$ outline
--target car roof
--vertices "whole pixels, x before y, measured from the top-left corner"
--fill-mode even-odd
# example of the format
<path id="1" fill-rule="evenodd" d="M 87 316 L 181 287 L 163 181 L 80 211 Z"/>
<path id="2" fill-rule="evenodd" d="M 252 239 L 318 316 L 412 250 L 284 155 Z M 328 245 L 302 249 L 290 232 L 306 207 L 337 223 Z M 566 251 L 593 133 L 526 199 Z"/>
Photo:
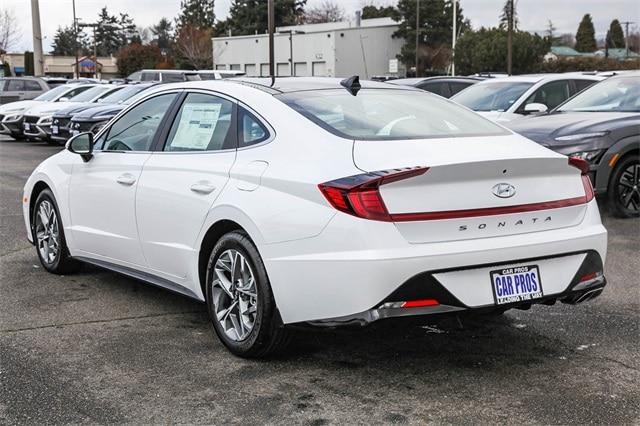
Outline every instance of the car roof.
<path id="1" fill-rule="evenodd" d="M 522 82 L 535 84 L 541 82 L 551 81 L 565 79 L 569 78 L 574 79 L 581 79 L 593 81 L 600 81 L 605 79 L 607 77 L 582 73 L 578 72 L 572 73 L 537 74 L 514 75 L 512 76 L 500 77 L 484 80 L 477 84 L 487 84 L 509 82 Z"/>
<path id="2" fill-rule="evenodd" d="M 403 78 L 399 79 L 389 80 L 388 83 L 399 85 L 409 85 L 413 86 L 424 82 L 431 81 L 465 81 L 476 82 L 483 81 L 484 78 L 472 76 L 473 77 L 463 76 L 435 76 L 431 77 L 411 78 Z"/>
<path id="3" fill-rule="evenodd" d="M 345 79 L 326 77 L 278 77 L 274 79 L 273 84 L 271 78 L 251 78 L 240 77 L 225 80 L 228 82 L 250 86 L 263 91 L 274 94 L 314 90 L 335 89 L 344 89 L 340 82 Z M 360 84 L 362 88 L 397 88 L 398 85 L 392 85 L 386 82 L 379 82 L 368 80 L 360 80 Z M 411 89 L 409 86 L 405 88 Z"/>

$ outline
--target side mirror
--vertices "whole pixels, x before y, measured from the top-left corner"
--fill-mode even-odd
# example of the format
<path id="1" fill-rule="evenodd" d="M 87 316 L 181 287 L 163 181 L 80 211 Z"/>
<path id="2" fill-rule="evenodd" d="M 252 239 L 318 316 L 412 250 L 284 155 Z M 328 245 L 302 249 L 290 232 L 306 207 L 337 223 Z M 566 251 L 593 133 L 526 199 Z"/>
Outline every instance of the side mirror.
<path id="1" fill-rule="evenodd" d="M 93 146 L 94 142 L 93 138 L 93 134 L 89 132 L 83 132 L 85 133 L 80 133 L 74 136 L 69 139 L 66 145 L 66 149 L 72 153 L 80 155 L 85 162 L 87 162 L 92 158 Z"/>
<path id="2" fill-rule="evenodd" d="M 547 112 L 548 109 L 546 105 L 541 103 L 530 103 L 525 106 L 524 110 L 525 114 L 534 114 L 543 113 Z"/>
<path id="3" fill-rule="evenodd" d="M 60 102 L 68 102 L 70 98 L 68 97 L 62 97 L 57 101 Z"/>

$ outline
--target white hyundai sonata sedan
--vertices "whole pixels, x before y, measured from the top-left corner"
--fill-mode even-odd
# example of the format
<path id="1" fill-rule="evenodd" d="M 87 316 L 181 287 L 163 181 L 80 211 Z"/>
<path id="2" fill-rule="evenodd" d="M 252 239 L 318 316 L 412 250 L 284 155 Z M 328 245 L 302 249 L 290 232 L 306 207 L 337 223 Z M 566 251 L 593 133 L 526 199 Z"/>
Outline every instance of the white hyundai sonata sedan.
<path id="1" fill-rule="evenodd" d="M 111 120 L 97 135 L 82 133 L 67 142 L 67 149 L 41 163 L 25 184 L 23 206 L 26 228 L 44 268 L 53 273 L 70 273 L 81 261 L 95 264 L 206 302 L 217 335 L 233 354 L 249 357 L 263 356 L 285 345 L 291 324 L 302 323 L 317 325 L 366 324 L 384 318 L 466 312 L 502 312 L 511 308 L 528 309 L 532 304 L 579 303 L 599 295 L 606 283 L 603 271 L 607 242 L 585 163 L 553 152 L 447 100 L 416 89 L 369 82 L 316 78 L 285 78 L 274 81 L 256 80 L 186 82 L 159 86 Z"/>

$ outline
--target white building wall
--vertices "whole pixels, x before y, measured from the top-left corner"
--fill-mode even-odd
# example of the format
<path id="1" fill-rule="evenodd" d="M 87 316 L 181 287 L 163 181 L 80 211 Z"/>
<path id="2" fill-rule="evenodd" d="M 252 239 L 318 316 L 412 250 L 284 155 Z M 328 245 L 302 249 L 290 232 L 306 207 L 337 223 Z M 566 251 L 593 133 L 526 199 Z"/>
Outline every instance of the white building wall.
<path id="1" fill-rule="evenodd" d="M 296 76 L 317 76 L 342 77 L 358 74 L 364 78 L 387 73 L 389 59 L 395 58 L 400 51 L 403 41 L 390 37 L 397 28 L 396 24 L 378 26 L 364 25 L 360 27 L 349 27 L 350 23 L 333 23 L 329 24 L 306 25 L 297 27 L 285 27 L 289 30 L 304 30 L 305 34 L 293 34 L 293 59 Z M 219 69 L 237 69 L 245 71 L 248 76 L 268 76 L 268 36 L 264 34 L 249 36 L 222 37 L 213 39 L 213 48 L 214 68 Z M 276 76 L 289 76 L 291 72 L 289 63 L 290 55 L 289 34 L 276 34 L 274 40 Z M 362 24 L 368 24 L 365 19 Z"/>

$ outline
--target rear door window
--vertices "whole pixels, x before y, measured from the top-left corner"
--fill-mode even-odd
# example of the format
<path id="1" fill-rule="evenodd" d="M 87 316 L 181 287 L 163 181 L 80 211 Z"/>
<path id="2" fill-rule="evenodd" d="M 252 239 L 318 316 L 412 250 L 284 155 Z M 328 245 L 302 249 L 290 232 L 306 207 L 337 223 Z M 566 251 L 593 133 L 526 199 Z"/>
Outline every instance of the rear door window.
<path id="1" fill-rule="evenodd" d="M 9 80 L 6 90 L 9 91 L 16 91 L 18 92 L 25 91 L 25 84 L 24 80 L 20 80 L 12 79 L 13 80 Z"/>
<path id="2" fill-rule="evenodd" d="M 235 148 L 235 142 L 233 120 L 233 110 L 234 104 L 230 101 L 217 96 L 197 93 L 189 93 L 185 99 L 173 123 L 163 151 L 217 151 Z"/>
<path id="3" fill-rule="evenodd" d="M 41 91 L 42 89 L 40 85 L 37 81 L 31 80 L 25 80 L 26 90 L 31 91 Z"/>
<path id="4" fill-rule="evenodd" d="M 239 133 L 238 137 L 239 141 L 239 147 L 246 147 L 266 141 L 270 135 L 268 130 L 261 122 L 258 118 L 244 108 L 239 108 Z"/>
<path id="5" fill-rule="evenodd" d="M 589 80 L 588 80 L 572 80 L 575 85 L 576 89 L 576 93 L 580 92 L 590 86 L 597 82 Z"/>

